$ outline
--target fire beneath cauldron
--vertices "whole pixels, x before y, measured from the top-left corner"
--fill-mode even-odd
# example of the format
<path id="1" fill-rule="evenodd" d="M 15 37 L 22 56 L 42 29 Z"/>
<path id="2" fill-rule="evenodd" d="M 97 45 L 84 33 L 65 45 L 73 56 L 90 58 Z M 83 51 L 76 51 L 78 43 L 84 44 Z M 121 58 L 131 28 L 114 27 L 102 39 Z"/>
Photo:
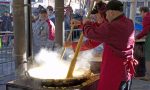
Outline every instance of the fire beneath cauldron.
<path id="1" fill-rule="evenodd" d="M 56 53 L 45 50 L 42 50 L 35 58 L 36 62 L 41 65 L 37 66 L 39 67 L 34 67 L 30 69 L 29 68 L 29 72 L 28 70 L 30 76 L 34 78 L 41 79 L 66 79 L 66 78 L 68 71 L 70 63 L 69 61 L 60 60 L 59 55 Z M 88 71 L 89 73 L 90 66 L 87 62 L 83 61 L 83 62 L 81 61 L 79 62 L 77 62 L 73 75 L 73 77 L 82 77 L 86 75 L 87 73 Z"/>

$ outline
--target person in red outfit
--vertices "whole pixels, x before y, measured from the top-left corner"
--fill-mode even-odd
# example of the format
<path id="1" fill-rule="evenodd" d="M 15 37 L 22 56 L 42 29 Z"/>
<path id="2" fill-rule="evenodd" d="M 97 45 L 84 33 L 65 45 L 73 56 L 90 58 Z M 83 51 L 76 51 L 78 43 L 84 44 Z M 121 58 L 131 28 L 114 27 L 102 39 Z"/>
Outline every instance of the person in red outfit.
<path id="1" fill-rule="evenodd" d="M 134 67 L 137 63 L 135 59 L 133 57 L 133 50 L 135 41 L 134 36 L 134 26 L 132 20 L 131 20 L 124 16 L 123 11 L 123 5 L 120 1 L 116 0 L 111 0 L 106 6 L 107 10 L 106 13 L 106 17 L 108 21 L 109 22 L 105 22 L 98 26 L 95 26 L 93 22 L 89 21 L 88 19 L 84 19 L 83 22 L 83 32 L 84 36 L 91 40 L 98 42 L 98 44 L 104 43 L 104 50 L 102 60 L 100 75 L 100 79 L 97 90 L 130 90 L 132 78 L 133 77 L 135 72 Z M 90 47 L 95 46 L 95 44 L 90 43 L 88 44 Z"/>
<path id="2" fill-rule="evenodd" d="M 93 17 L 94 15 L 95 20 L 94 18 L 93 26 L 97 27 L 101 25 L 102 23 L 107 22 L 106 17 L 106 11 L 105 13 L 106 9 L 106 4 L 104 2 L 100 1 L 98 2 L 97 2 L 91 13 L 92 15 Z M 102 43 L 91 39 L 86 39 L 88 40 L 85 40 L 83 44 L 82 45 L 82 46 L 80 50 L 83 51 L 87 50 L 92 49 L 100 45 Z M 72 25 L 79 26 L 82 30 L 83 27 L 82 23 L 80 21 L 73 19 L 71 22 L 74 24 Z M 77 44 L 77 42 L 69 42 L 71 41 L 65 43 L 71 43 L 67 45 L 70 46 L 70 44 L 72 44 L 72 48 L 75 49 Z M 91 21 L 93 21 L 92 19 Z"/>
<path id="3" fill-rule="evenodd" d="M 146 80 L 150 80 L 150 15 L 149 8 L 147 7 L 141 7 L 140 9 L 141 15 L 143 19 L 142 26 L 143 24 L 143 29 L 141 33 L 136 36 L 136 39 L 140 39 L 144 37 L 145 36 L 146 36 L 145 43 L 144 55 L 146 63 L 146 76 L 144 77 Z"/>

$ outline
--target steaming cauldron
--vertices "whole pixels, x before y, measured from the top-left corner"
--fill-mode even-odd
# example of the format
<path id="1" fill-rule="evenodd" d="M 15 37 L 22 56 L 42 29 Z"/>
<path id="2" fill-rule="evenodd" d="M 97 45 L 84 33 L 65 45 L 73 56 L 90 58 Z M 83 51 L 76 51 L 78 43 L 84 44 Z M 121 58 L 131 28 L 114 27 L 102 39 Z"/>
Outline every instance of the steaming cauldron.
<path id="1" fill-rule="evenodd" d="M 79 85 L 87 80 L 88 80 L 88 76 L 84 76 L 84 77 L 73 78 L 67 79 L 51 79 L 43 80 L 41 81 L 41 85 L 47 87 L 66 87 Z"/>
<path id="2" fill-rule="evenodd" d="M 89 69 L 88 71 L 84 71 L 86 72 L 81 76 L 71 78 L 61 79 L 41 79 L 33 77 L 31 77 L 28 73 L 28 77 L 41 83 L 41 86 L 46 87 L 66 87 L 79 85 L 84 82 L 88 80 L 89 79 L 91 75 L 91 71 Z"/>
<path id="3" fill-rule="evenodd" d="M 84 82 L 88 80 L 91 76 L 91 72 L 90 68 L 84 68 L 80 69 L 80 68 L 76 70 L 83 72 L 82 71 L 84 72 L 82 74 L 78 76 L 74 76 L 73 78 L 57 79 L 53 78 L 55 79 L 51 78 L 53 79 L 43 79 L 37 78 L 29 74 L 29 70 L 27 73 L 28 73 L 27 77 L 29 77 L 29 78 L 34 80 L 42 84 L 41 85 L 41 86 L 48 87 L 66 87 L 79 85 Z M 32 64 L 27 67 L 32 68 Z M 39 65 L 35 66 L 38 67 L 38 66 Z M 35 63 L 34 61 L 33 63 Z M 48 71 L 46 72 L 48 73 Z M 48 75 L 50 74 L 46 74 Z"/>

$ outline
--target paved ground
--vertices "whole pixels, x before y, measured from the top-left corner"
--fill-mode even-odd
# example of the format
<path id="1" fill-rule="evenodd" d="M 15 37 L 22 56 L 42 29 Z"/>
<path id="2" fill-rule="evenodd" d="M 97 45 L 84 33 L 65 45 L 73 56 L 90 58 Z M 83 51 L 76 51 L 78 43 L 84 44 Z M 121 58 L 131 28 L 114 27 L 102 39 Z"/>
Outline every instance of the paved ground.
<path id="1" fill-rule="evenodd" d="M 150 90 L 150 81 L 145 81 L 137 79 L 135 79 L 133 80 L 132 89 L 130 90 Z"/>

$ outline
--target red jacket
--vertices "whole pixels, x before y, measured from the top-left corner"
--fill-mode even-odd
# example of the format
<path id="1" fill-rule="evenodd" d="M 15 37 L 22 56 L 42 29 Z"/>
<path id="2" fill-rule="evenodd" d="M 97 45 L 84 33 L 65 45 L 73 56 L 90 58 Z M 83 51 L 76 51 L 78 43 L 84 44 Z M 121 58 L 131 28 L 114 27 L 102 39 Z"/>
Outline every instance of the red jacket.
<path id="1" fill-rule="evenodd" d="M 102 43 L 94 40 L 87 39 L 89 40 L 87 40 L 83 42 L 81 47 L 80 50 L 81 51 L 83 51 L 95 48 L 96 47 Z M 75 49 L 77 45 L 77 42 L 73 42 L 72 44 L 72 48 Z M 75 51 L 75 50 L 74 49 L 74 51 Z"/>
<path id="2" fill-rule="evenodd" d="M 149 33 L 150 31 L 150 13 L 147 13 L 145 17 L 143 19 L 143 23 L 142 21 L 143 28 L 142 32 L 138 35 L 137 36 L 136 38 L 139 39 L 143 37 Z"/>
<path id="3" fill-rule="evenodd" d="M 112 21 L 111 23 L 107 22 L 106 22 L 101 25 L 97 27 L 93 26 L 93 23 L 91 22 L 87 22 L 83 27 L 83 32 L 84 36 L 85 36 L 91 40 L 92 40 L 96 41 L 100 43 L 104 43 L 104 50 L 102 59 L 102 63 L 101 67 L 99 87 L 98 90 L 119 90 L 120 83 L 123 81 L 126 81 L 130 79 L 134 73 L 133 60 L 134 62 L 133 56 L 134 38 L 134 26 L 132 21 L 124 16 L 123 14 Z"/>
<path id="4" fill-rule="evenodd" d="M 83 42 L 81 47 L 80 50 L 81 51 L 83 51 L 95 48 L 96 47 L 102 43 L 102 42 L 97 41 L 88 39 L 87 40 Z M 100 26 L 101 24 L 105 22 L 105 21 L 101 23 L 94 22 L 96 23 L 93 23 L 93 26 L 96 27 Z M 73 42 L 72 44 L 72 48 L 75 49 L 77 45 L 77 42 Z M 80 28 L 82 27 L 83 29 L 83 25 L 81 25 Z"/>
<path id="5" fill-rule="evenodd" d="M 48 23 L 49 29 L 49 40 L 54 40 L 55 38 L 55 27 L 54 23 L 50 20 L 48 19 L 46 22 Z"/>

